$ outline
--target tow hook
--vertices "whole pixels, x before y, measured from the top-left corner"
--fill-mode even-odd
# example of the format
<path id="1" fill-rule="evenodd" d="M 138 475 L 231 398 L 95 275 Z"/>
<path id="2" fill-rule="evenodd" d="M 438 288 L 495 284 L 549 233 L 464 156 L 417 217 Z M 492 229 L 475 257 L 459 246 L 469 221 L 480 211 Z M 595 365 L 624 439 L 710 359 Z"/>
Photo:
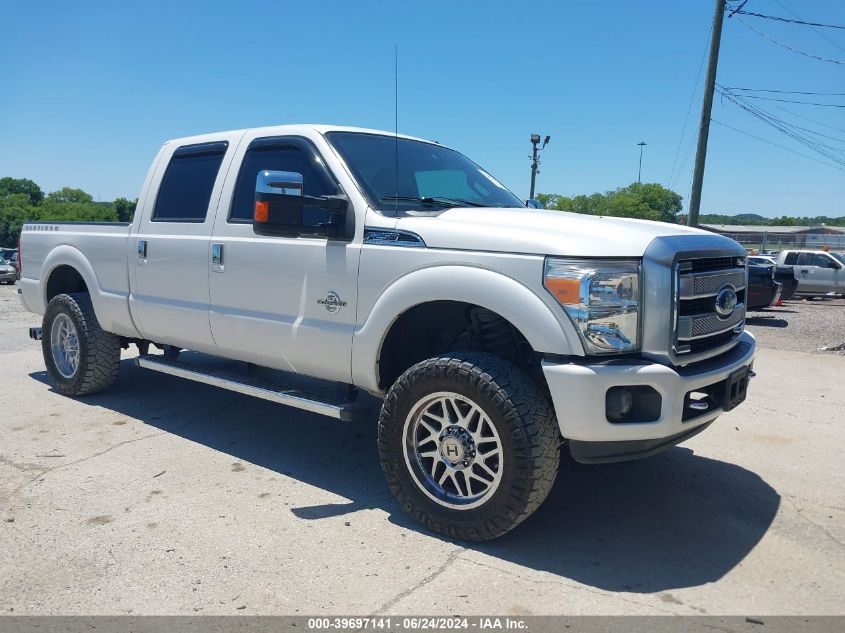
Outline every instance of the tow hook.
<path id="1" fill-rule="evenodd" d="M 29 337 L 34 340 L 42 340 L 42 327 L 29 327 Z"/>

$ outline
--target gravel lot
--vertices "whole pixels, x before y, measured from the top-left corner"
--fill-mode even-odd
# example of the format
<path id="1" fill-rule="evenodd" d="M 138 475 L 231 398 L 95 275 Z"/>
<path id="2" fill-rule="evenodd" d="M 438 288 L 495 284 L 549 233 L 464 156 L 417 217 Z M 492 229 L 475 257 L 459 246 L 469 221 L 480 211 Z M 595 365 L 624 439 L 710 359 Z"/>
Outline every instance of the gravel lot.
<path id="1" fill-rule="evenodd" d="M 798 299 L 785 301 L 783 307 L 774 307 L 759 311 L 750 312 L 747 319 L 747 325 L 757 338 L 760 346 L 771 349 L 790 351 L 816 352 L 826 348 L 841 346 L 845 348 L 845 299 L 841 298 L 833 299 L 826 298 L 813 300 Z M 845 350 L 839 350 L 841 355 Z"/>
<path id="2" fill-rule="evenodd" d="M 554 490 L 544 506 L 514 533 L 482 546 L 453 542 L 418 530 L 387 492 L 377 461 L 374 424 L 347 425 L 133 367 L 127 353 L 117 384 L 108 392 L 74 401 L 49 389 L 38 344 L 26 338 L 26 328 L 39 320 L 19 310 L 13 287 L 0 287 L 0 351 L 3 379 L 0 398 L 0 613 L 31 614 L 530 614 L 845 614 L 845 527 L 842 411 L 845 406 L 845 356 L 814 351 L 841 336 L 845 306 L 840 302 L 793 302 L 749 320 L 760 346 L 748 402 L 687 443 L 646 461 L 604 466 L 580 466 L 565 460 Z"/>

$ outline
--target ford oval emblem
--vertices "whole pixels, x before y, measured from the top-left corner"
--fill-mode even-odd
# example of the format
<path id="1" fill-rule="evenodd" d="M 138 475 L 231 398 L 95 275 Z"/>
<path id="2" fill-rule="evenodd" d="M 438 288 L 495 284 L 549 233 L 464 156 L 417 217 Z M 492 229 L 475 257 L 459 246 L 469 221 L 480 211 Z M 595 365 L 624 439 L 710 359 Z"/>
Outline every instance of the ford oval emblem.
<path id="1" fill-rule="evenodd" d="M 731 315 L 735 308 L 737 303 L 737 295 L 735 289 L 731 286 L 723 286 L 716 295 L 715 306 L 715 310 L 717 314 L 723 317 L 727 317 Z"/>

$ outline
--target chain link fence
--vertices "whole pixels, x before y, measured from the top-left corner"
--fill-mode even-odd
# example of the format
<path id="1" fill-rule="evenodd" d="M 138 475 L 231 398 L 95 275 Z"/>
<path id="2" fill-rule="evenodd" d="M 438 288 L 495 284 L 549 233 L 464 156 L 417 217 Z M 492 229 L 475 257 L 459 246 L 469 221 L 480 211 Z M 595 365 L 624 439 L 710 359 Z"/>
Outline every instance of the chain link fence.
<path id="1" fill-rule="evenodd" d="M 721 233 L 736 241 L 748 249 L 752 249 L 761 253 L 765 251 L 778 251 L 786 249 L 796 249 L 823 250 L 826 246 L 829 251 L 845 252 L 845 234 L 790 234 L 762 232 L 758 233 L 742 232 L 744 233 Z"/>

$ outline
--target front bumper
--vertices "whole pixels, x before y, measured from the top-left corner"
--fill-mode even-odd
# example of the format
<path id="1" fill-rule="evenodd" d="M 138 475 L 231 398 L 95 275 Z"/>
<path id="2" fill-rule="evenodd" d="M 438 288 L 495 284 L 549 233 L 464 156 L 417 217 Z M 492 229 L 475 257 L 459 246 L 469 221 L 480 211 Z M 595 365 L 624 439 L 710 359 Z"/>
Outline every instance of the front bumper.
<path id="1" fill-rule="evenodd" d="M 709 387 L 727 379 L 738 370 L 752 365 L 756 345 L 754 336 L 744 331 L 735 347 L 721 355 L 684 367 L 671 367 L 644 360 L 614 361 L 592 364 L 564 363 L 544 361 L 542 366 L 551 394 L 562 436 L 571 442 L 574 456 L 578 458 L 578 449 L 586 449 L 580 443 L 609 443 L 599 451 L 581 450 L 582 454 L 593 456 L 580 461 L 613 461 L 647 456 L 686 439 L 722 414 L 724 409 L 715 403 L 705 411 L 691 415 L 687 407 L 687 393 Z M 610 422 L 606 416 L 606 395 L 609 388 L 622 386 L 649 386 L 661 396 L 660 414 L 653 422 Z"/>

